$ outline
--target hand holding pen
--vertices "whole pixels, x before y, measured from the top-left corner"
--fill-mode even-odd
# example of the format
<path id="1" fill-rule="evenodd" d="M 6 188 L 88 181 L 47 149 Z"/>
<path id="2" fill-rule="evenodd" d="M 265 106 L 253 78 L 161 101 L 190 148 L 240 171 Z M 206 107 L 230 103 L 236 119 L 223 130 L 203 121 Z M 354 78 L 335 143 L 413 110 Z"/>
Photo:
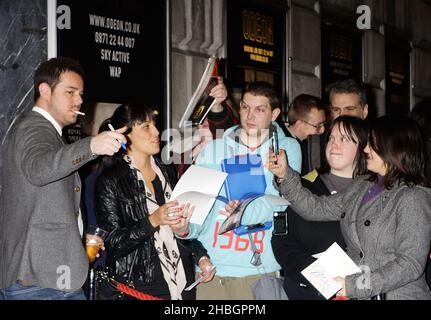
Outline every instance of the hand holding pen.
<path id="1" fill-rule="evenodd" d="M 126 143 L 119 141 L 121 144 L 121 146 L 125 152 L 127 149 Z M 111 123 L 108 124 L 109 129 L 113 132 L 115 132 L 115 130 Z"/>
<path id="2" fill-rule="evenodd" d="M 127 131 L 127 125 L 121 128 L 116 130 L 111 126 L 110 131 L 105 131 L 91 138 L 90 146 L 91 152 L 96 155 L 108 155 L 113 156 L 121 147 L 125 150 L 127 149 L 126 145 L 127 141 L 126 137 L 122 134 Z"/>

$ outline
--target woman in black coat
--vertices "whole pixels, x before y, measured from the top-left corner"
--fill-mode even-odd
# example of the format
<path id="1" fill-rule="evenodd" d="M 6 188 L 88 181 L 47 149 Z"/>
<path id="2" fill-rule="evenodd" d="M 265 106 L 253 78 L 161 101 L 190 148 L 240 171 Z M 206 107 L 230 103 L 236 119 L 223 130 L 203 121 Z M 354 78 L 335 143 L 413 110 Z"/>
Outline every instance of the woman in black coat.
<path id="1" fill-rule="evenodd" d="M 302 276 L 301 271 L 316 260 L 311 255 L 323 252 L 336 241 L 344 250 L 346 246 L 341 232 L 339 222 L 319 222 L 305 220 L 289 207 L 287 211 L 288 225 L 288 235 L 274 235 L 272 239 L 272 246 L 276 259 L 282 267 L 284 275 L 284 287 L 290 300 L 317 300 L 324 299 L 312 285 Z M 302 185 L 318 196 L 333 194 L 343 189 L 352 182 L 354 177 L 366 173 L 366 157 L 363 150 L 367 143 L 368 127 L 365 121 L 355 117 L 345 116 L 339 116 L 332 124 L 327 139 L 325 152 L 329 167 L 312 171 L 301 179 Z"/>
<path id="2" fill-rule="evenodd" d="M 125 134 L 128 140 L 127 149 L 113 159 L 113 164 L 103 170 L 96 183 L 96 212 L 98 225 L 109 232 L 105 244 L 107 256 L 106 264 L 117 281 L 127 283 L 141 292 L 165 299 L 195 299 L 195 291 L 183 291 L 187 286 L 195 280 L 194 265 L 198 264 L 201 270 L 210 270 L 212 264 L 202 244 L 196 240 L 181 240 L 176 238 L 171 230 L 171 226 L 181 223 L 192 209 L 187 204 L 179 206 L 178 202 L 169 200 L 176 181 L 176 174 L 171 166 L 167 166 L 153 156 L 160 152 L 160 143 L 159 132 L 156 127 L 153 110 L 141 105 L 131 104 L 118 107 L 111 119 L 111 123 L 114 128 L 129 127 Z M 113 298 L 111 287 L 102 284 L 99 291 L 105 299 Z M 122 299 L 129 299 L 129 296 L 121 295 Z"/>

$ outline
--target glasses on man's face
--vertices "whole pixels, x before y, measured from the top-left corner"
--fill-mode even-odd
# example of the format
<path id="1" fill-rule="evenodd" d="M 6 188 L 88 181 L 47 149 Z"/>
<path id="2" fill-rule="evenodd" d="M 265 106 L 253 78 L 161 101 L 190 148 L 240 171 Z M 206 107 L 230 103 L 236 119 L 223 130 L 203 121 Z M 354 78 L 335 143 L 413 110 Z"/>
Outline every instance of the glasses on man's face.
<path id="1" fill-rule="evenodd" d="M 315 128 L 317 130 L 315 131 L 319 131 L 323 128 L 324 130 L 326 123 L 327 122 L 320 123 L 316 125 L 309 122 L 305 120 L 302 120 L 302 121 L 311 126 Z"/>

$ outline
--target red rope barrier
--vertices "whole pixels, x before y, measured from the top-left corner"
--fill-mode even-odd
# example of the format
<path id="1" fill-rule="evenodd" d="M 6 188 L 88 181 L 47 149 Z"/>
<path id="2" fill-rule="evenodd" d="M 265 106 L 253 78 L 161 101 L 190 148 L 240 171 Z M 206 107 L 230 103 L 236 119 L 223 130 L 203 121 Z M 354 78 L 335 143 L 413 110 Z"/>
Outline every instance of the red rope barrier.
<path id="1" fill-rule="evenodd" d="M 160 298 L 149 294 L 145 294 L 139 291 L 129 287 L 121 283 L 118 283 L 117 285 L 117 289 L 127 294 L 140 300 L 164 300 Z"/>

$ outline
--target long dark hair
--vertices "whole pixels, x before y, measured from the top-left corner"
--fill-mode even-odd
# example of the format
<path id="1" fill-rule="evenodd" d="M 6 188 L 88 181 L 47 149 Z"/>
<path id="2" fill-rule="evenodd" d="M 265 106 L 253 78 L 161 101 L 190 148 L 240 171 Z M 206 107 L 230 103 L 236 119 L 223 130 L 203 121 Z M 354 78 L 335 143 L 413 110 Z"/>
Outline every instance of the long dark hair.
<path id="1" fill-rule="evenodd" d="M 417 185 L 426 186 L 430 184 L 425 175 L 425 160 L 423 142 L 421 131 L 417 123 L 412 119 L 404 116 L 396 115 L 387 115 L 379 118 L 373 123 L 369 140 L 370 146 L 382 159 L 388 168 L 387 173 L 384 177 L 382 183 L 387 189 L 391 189 L 395 184 L 403 182 L 409 186 Z M 377 181 L 377 173 L 371 173 L 369 181 Z"/>
<path id="2" fill-rule="evenodd" d="M 367 173 L 367 159 L 364 150 L 366 146 L 368 141 L 369 129 L 369 125 L 367 121 L 357 117 L 344 115 L 338 117 L 334 120 L 329 128 L 328 133 L 325 140 L 325 145 L 329 144 L 328 143 L 330 134 L 335 126 L 338 124 L 339 126 L 339 130 L 343 129 L 348 138 L 358 145 L 356 154 L 354 160 L 355 164 L 352 179 L 360 175 L 363 175 Z M 321 173 L 326 173 L 330 171 L 329 163 L 325 163 L 327 164 L 318 171 Z"/>

